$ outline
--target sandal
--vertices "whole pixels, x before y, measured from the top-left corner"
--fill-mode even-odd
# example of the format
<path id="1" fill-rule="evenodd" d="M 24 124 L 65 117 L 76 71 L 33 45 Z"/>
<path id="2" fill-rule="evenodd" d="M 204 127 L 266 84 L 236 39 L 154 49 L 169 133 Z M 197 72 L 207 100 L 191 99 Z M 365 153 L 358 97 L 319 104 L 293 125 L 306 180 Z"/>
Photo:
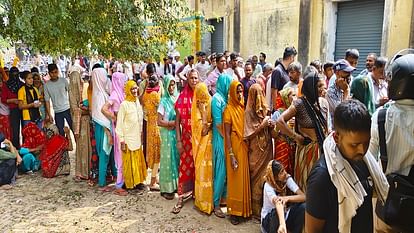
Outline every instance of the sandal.
<path id="1" fill-rule="evenodd" d="M 96 185 L 96 181 L 90 179 L 88 182 L 89 187 L 92 187 Z"/>
<path id="2" fill-rule="evenodd" d="M 225 218 L 225 215 L 220 208 L 221 207 L 215 207 L 213 211 L 216 216 L 220 218 Z"/>
<path id="3" fill-rule="evenodd" d="M 193 193 L 188 193 L 188 194 L 182 197 L 183 201 L 184 202 L 188 200 L 193 197 L 192 194 Z"/>
<path id="4" fill-rule="evenodd" d="M 100 191 L 105 192 L 110 192 L 114 191 L 115 187 L 116 186 L 108 186 L 110 185 L 103 187 L 99 188 Z"/>
<path id="5" fill-rule="evenodd" d="M 1 185 L 0 188 L 0 190 L 9 190 L 13 188 L 13 186 L 9 184 L 4 184 L 6 185 Z"/>
<path id="6" fill-rule="evenodd" d="M 241 222 L 239 218 L 240 217 L 235 216 L 231 216 L 230 219 L 231 224 L 236 225 L 237 225 Z"/>
<path id="7" fill-rule="evenodd" d="M 128 191 L 125 190 L 125 189 L 119 188 L 121 189 L 115 189 L 113 192 L 113 194 L 120 196 L 126 196 L 128 195 Z"/>
<path id="8" fill-rule="evenodd" d="M 180 198 L 178 201 L 178 202 L 173 208 L 171 212 L 175 214 L 178 214 L 181 210 L 183 206 L 183 199 Z"/>
<path id="9" fill-rule="evenodd" d="M 160 189 L 159 185 L 155 183 L 154 185 L 153 183 L 153 185 L 149 187 L 150 191 L 156 191 L 156 192 L 160 191 Z"/>

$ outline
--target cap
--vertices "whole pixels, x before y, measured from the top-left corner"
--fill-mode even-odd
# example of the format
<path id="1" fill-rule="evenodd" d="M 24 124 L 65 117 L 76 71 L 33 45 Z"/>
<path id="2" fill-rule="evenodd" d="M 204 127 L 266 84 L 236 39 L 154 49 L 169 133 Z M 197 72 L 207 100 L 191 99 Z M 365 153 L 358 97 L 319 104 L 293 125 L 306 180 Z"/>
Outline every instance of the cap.
<path id="1" fill-rule="evenodd" d="M 350 73 L 354 71 L 355 70 L 357 69 L 355 68 L 349 64 L 349 62 L 344 59 L 341 59 L 339 60 L 335 63 L 333 69 L 334 67 L 334 71 L 339 71 L 341 70 L 346 72 L 350 72 Z"/>

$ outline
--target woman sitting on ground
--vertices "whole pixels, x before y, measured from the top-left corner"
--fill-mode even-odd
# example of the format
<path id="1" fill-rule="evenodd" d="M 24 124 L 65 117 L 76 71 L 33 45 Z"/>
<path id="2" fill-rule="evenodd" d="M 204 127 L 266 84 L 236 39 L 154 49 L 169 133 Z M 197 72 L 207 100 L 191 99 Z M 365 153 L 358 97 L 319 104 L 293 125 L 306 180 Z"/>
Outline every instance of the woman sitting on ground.
<path id="1" fill-rule="evenodd" d="M 261 228 L 263 233 L 272 233 L 276 232 L 280 233 L 284 232 L 301 233 L 304 225 L 305 195 L 300 189 L 293 179 L 286 171 L 283 165 L 278 160 L 273 160 L 268 163 L 265 178 L 266 181 L 263 190 L 263 205 L 261 213 Z"/>
<path id="2" fill-rule="evenodd" d="M 17 167 L 22 161 L 22 160 L 18 153 L 16 149 L 8 139 L 5 139 L 4 135 L 0 132 L 0 140 L 1 144 L 0 153 L 0 189 L 6 190 L 12 188 L 11 184 L 15 183 L 17 172 Z"/>

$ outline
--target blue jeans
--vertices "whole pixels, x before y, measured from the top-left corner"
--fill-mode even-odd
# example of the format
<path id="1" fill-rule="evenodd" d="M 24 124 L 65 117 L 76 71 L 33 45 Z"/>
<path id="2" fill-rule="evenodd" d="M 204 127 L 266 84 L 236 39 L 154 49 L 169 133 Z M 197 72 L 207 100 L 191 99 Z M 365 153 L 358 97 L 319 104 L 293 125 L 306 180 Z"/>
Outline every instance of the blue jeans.
<path id="1" fill-rule="evenodd" d="M 64 111 L 63 112 L 55 113 L 55 119 L 56 125 L 59 131 L 59 134 L 63 136 L 65 135 L 64 132 L 63 127 L 64 129 L 64 120 L 66 119 L 67 122 L 71 130 L 73 131 L 73 127 L 72 120 L 70 112 L 70 109 Z"/>

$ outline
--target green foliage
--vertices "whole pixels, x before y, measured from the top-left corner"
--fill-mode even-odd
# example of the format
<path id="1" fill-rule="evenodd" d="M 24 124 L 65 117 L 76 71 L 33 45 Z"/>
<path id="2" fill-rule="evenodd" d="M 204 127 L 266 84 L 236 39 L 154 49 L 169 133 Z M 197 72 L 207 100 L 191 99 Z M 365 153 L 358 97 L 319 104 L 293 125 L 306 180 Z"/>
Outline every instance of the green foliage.
<path id="1" fill-rule="evenodd" d="M 0 36 L 15 41 L 21 41 L 36 50 L 52 54 L 68 53 L 73 55 L 77 53 L 88 54 L 96 52 L 105 56 L 113 56 L 119 58 L 137 60 L 155 54 L 165 53 L 167 49 L 167 40 L 175 40 L 179 45 L 194 29 L 194 23 L 181 23 L 180 19 L 195 14 L 189 9 L 187 0 L 52 0 L 45 1 L 40 0 L 0 0 L 0 15 L 1 19 Z"/>

